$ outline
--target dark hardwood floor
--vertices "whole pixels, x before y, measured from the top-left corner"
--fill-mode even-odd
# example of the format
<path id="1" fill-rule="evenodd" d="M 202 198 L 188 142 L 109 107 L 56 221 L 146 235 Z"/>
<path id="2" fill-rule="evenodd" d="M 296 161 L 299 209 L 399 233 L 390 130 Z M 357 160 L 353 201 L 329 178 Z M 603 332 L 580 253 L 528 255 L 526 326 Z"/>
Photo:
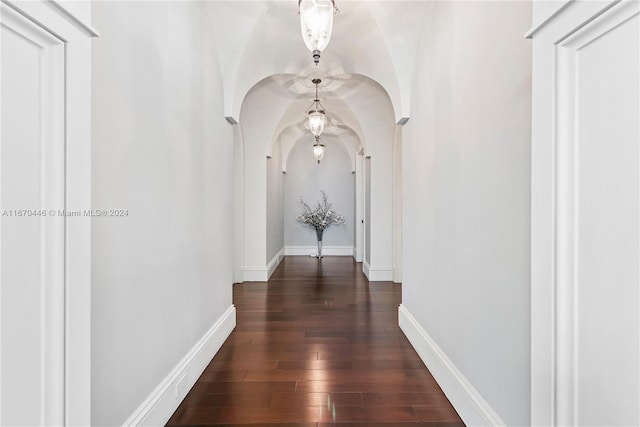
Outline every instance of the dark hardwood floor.
<path id="1" fill-rule="evenodd" d="M 401 285 L 384 282 L 369 283 L 351 257 L 327 257 L 320 261 L 307 257 L 286 257 L 268 283 L 234 284 L 234 303 L 237 308 L 237 326 L 169 421 L 169 426 L 206 425 L 306 426 L 313 427 L 341 425 L 354 427 L 409 426 L 463 426 L 463 423 L 397 325 L 397 310 L 401 300 Z"/>

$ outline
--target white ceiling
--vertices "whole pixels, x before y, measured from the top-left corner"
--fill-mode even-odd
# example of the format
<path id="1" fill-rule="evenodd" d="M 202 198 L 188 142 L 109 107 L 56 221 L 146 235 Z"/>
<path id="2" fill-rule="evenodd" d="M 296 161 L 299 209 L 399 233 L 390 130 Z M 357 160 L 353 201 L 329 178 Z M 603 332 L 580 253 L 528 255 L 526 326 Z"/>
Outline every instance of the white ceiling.
<path id="1" fill-rule="evenodd" d="M 337 0 L 336 4 L 340 11 L 335 15 L 332 38 L 320 61 L 319 66 L 314 65 L 313 60 L 302 39 L 296 0 L 235 1 L 209 1 L 205 5 L 213 29 L 224 83 L 225 102 L 225 114 L 242 124 L 242 111 L 251 102 L 269 105 L 280 117 L 269 114 L 268 123 L 261 124 L 272 138 L 271 144 L 282 143 L 285 150 L 284 159 L 288 156 L 286 147 L 290 147 L 309 131 L 305 127 L 306 111 L 314 96 L 313 78 L 321 77 L 320 96 L 330 122 L 325 135 L 342 135 L 341 139 L 352 140 L 350 152 L 366 147 L 366 136 L 363 131 L 363 124 L 373 108 L 389 109 L 394 122 L 411 115 L 409 109 L 415 57 L 423 23 L 430 1 L 359 1 Z M 261 97 L 249 96 L 257 89 Z"/>

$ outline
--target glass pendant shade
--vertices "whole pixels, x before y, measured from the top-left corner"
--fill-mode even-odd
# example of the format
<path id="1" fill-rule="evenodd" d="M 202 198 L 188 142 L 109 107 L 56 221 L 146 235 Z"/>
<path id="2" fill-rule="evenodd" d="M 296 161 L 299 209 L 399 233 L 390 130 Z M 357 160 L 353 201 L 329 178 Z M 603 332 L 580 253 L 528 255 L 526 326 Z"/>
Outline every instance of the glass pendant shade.
<path id="1" fill-rule="evenodd" d="M 315 137 L 319 137 L 322 133 L 324 129 L 326 122 L 325 112 L 322 110 L 311 110 L 309 113 L 309 124 L 311 132 Z"/>
<path id="2" fill-rule="evenodd" d="M 319 138 L 316 138 L 316 142 L 313 147 L 313 151 L 314 157 L 318 164 L 319 164 L 322 159 L 324 155 L 324 150 L 325 148 L 324 144 L 320 143 Z"/>
<path id="3" fill-rule="evenodd" d="M 315 63 L 319 64 L 320 54 L 327 46 L 331 37 L 335 7 L 334 0 L 299 0 L 299 9 L 302 35 L 307 48 L 312 51 Z"/>
<path id="4" fill-rule="evenodd" d="M 318 139 L 324 130 L 326 123 L 326 117 L 324 108 L 320 102 L 318 91 L 318 85 L 323 81 L 319 78 L 315 78 L 311 80 L 315 87 L 315 98 L 309 108 L 308 114 L 309 126 L 311 133 Z"/>

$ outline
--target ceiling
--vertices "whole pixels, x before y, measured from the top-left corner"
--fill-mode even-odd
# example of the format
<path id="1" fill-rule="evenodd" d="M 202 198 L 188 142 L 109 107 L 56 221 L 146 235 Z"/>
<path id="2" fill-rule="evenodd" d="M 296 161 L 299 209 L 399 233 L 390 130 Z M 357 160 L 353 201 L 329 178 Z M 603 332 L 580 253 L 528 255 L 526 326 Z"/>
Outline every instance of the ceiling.
<path id="1" fill-rule="evenodd" d="M 269 106 L 270 112 L 266 114 L 262 123 L 250 123 L 259 127 L 271 137 L 271 143 L 267 148 L 268 155 L 275 143 L 282 143 L 285 160 L 288 152 L 302 136 L 309 135 L 306 112 L 314 97 L 313 78 L 321 78 L 320 97 L 327 113 L 328 125 L 324 133 L 328 136 L 339 136 L 351 154 L 366 149 L 366 122 L 383 117 L 394 124 L 410 115 L 409 108 L 415 58 L 423 23 L 430 1 L 358 1 L 336 0 L 339 13 L 335 14 L 332 38 L 317 67 L 302 39 L 296 0 L 235 1 L 207 1 L 204 6 L 211 21 L 223 78 L 225 114 L 243 125 L 243 113 L 248 109 Z M 371 114 L 376 109 L 384 110 L 385 114 Z"/>

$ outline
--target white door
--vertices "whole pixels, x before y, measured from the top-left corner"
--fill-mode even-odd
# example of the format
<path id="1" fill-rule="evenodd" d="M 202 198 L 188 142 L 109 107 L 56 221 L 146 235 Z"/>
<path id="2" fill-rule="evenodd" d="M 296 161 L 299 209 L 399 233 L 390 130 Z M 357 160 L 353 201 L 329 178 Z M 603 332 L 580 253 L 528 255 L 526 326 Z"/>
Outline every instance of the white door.
<path id="1" fill-rule="evenodd" d="M 576 1 L 568 3 L 532 35 L 534 42 L 532 204 L 532 420 L 535 425 L 613 426 L 640 426 L 640 8 L 638 1 Z"/>
<path id="2" fill-rule="evenodd" d="M 64 60 L 64 44 L 57 38 L 3 3 L 1 11 L 1 64 L 0 215 L 0 425 L 62 425 L 64 421 L 64 261 L 64 219 L 58 211 L 64 208 L 65 187 Z"/>

